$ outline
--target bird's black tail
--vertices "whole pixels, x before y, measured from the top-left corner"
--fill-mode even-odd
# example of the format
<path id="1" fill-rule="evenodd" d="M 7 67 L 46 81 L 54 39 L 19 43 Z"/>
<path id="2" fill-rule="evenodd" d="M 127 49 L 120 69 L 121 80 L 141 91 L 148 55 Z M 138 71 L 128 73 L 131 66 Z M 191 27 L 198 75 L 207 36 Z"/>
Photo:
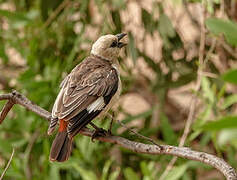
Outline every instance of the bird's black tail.
<path id="1" fill-rule="evenodd" d="M 55 138 L 52 145 L 50 155 L 50 159 L 51 161 L 55 161 L 62 162 L 68 160 L 69 157 L 71 153 L 72 144 L 72 140 L 74 139 L 68 137 L 67 131 L 61 131 L 63 132 L 58 132 L 58 133 Z"/>

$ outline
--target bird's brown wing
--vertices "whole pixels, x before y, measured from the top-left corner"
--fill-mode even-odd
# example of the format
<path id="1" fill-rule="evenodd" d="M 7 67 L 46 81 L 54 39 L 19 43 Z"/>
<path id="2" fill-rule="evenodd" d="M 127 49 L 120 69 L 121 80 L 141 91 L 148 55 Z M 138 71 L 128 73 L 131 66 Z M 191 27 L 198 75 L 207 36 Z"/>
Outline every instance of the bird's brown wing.
<path id="1" fill-rule="evenodd" d="M 118 88 L 118 75 L 116 71 L 109 63 L 104 60 L 96 58 L 88 58 L 79 65 L 75 67 L 72 71 L 64 80 L 61 85 L 61 89 L 56 100 L 52 111 L 52 115 L 54 118 L 63 119 L 69 122 L 68 130 L 69 134 L 74 134 L 86 125 L 100 113 L 103 109 L 109 102 L 112 97 L 116 92 Z M 96 103 L 89 109 L 87 108 L 97 100 L 103 98 L 104 104 L 99 103 L 97 108 Z"/>

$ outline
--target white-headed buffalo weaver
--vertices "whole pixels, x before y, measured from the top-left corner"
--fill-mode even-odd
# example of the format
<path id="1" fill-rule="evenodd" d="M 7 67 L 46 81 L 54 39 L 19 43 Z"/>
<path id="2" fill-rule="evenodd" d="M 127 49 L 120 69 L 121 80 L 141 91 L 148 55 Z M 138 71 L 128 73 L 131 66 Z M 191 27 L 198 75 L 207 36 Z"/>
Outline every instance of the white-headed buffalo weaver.
<path id="1" fill-rule="evenodd" d="M 50 155 L 50 160 L 62 162 L 68 159 L 70 155 L 72 147 L 72 142 L 75 135 L 95 118 L 107 112 L 118 98 L 120 93 L 121 85 L 119 74 L 119 64 L 117 59 L 120 51 L 126 44 L 120 41 L 126 34 L 124 33 L 114 35 L 106 35 L 102 36 L 93 44 L 90 55 L 74 68 L 71 72 L 62 82 L 60 86 L 61 89 L 57 97 L 53 107 L 51 120 L 48 132 L 49 136 L 53 132 L 57 124 L 59 123 L 58 132 L 52 144 Z"/>

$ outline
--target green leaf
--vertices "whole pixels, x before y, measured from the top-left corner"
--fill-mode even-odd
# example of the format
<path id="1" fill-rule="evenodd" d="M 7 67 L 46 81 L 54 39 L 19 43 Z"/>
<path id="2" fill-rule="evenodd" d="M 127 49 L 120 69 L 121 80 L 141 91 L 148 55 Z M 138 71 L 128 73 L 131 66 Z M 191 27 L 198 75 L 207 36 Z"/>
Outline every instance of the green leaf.
<path id="1" fill-rule="evenodd" d="M 188 165 L 186 164 L 176 167 L 174 167 L 167 175 L 165 178 L 165 180 L 176 180 L 180 179 L 187 169 L 188 167 Z"/>
<path id="2" fill-rule="evenodd" d="M 9 62 L 8 61 L 8 57 L 5 52 L 5 44 L 4 43 L 0 41 L 0 57 L 3 61 L 5 63 Z"/>
<path id="3" fill-rule="evenodd" d="M 177 143 L 177 138 L 171 126 L 167 117 L 164 113 L 161 113 L 160 119 L 161 121 L 161 131 L 166 143 L 170 144 L 174 144 L 173 145 Z"/>
<path id="4" fill-rule="evenodd" d="M 113 21 L 116 27 L 115 29 L 117 30 L 114 32 L 119 33 L 123 32 L 122 31 L 122 23 L 120 18 L 120 14 L 119 11 L 115 10 L 117 11 L 112 11 L 111 14 Z"/>
<path id="5" fill-rule="evenodd" d="M 164 14 L 161 14 L 159 19 L 158 26 L 158 30 L 162 39 L 163 39 L 164 46 L 165 48 L 169 48 L 173 45 L 170 43 L 174 43 L 169 40 L 170 38 L 174 38 L 176 35 L 176 33 L 170 20 L 168 16 Z"/>
<path id="6" fill-rule="evenodd" d="M 237 24 L 231 21 L 227 20 L 220 19 L 216 18 L 208 18 L 205 23 L 206 23 L 207 28 L 213 33 L 217 35 L 224 34 L 225 37 L 228 43 L 232 45 L 237 46 Z"/>
<path id="7" fill-rule="evenodd" d="M 142 174 L 147 176 L 151 174 L 150 173 L 147 163 L 144 161 L 143 160 L 140 164 L 140 169 L 141 167 Z"/>
<path id="8" fill-rule="evenodd" d="M 132 168 L 129 167 L 124 170 L 124 175 L 126 180 L 132 180 L 130 179 L 135 180 L 139 180 L 140 179 L 137 174 L 136 174 Z"/>
<path id="9" fill-rule="evenodd" d="M 224 81 L 232 83 L 237 85 L 237 69 L 232 69 L 228 71 L 225 73 L 221 75 L 223 76 L 221 76 Z"/>
<path id="10" fill-rule="evenodd" d="M 120 10 L 126 8 L 126 4 L 125 0 L 112 0 L 112 7 L 118 10 Z"/>
<path id="11" fill-rule="evenodd" d="M 50 179 L 59 180 L 60 180 L 59 171 L 60 170 L 57 165 L 52 165 L 50 169 Z"/>
<path id="12" fill-rule="evenodd" d="M 175 37 L 176 34 L 171 22 L 168 16 L 164 14 L 161 14 L 160 18 L 159 19 L 159 31 L 161 35 L 167 37 L 171 37 L 169 38 Z"/>
<path id="13" fill-rule="evenodd" d="M 232 94 L 234 95 L 231 95 L 225 98 L 223 103 L 221 107 L 221 109 L 225 109 L 234 104 L 237 103 L 237 94 Z"/>
<path id="14" fill-rule="evenodd" d="M 3 16 L 13 21 L 29 21 L 29 19 L 22 13 L 13 12 L 6 10 L 1 10 L 0 8 L 0 16 Z"/>
<path id="15" fill-rule="evenodd" d="M 234 142 L 232 143 L 237 143 L 237 129 L 225 129 L 227 130 L 222 130 L 219 135 L 217 141 L 220 146 L 224 146 L 225 145 Z"/>
<path id="16" fill-rule="evenodd" d="M 108 180 L 116 180 L 118 177 L 120 172 L 120 168 L 118 168 L 120 167 L 116 168 L 116 170 L 110 174 Z"/>
<path id="17" fill-rule="evenodd" d="M 113 161 L 109 160 L 107 161 L 106 161 L 105 165 L 104 165 L 102 173 L 102 177 L 101 180 L 106 180 L 108 176 L 109 169 L 112 163 L 112 162 Z"/>
<path id="18" fill-rule="evenodd" d="M 8 139 L 4 140 L 0 138 L 0 145 L 1 143 L 0 152 L 1 154 L 5 154 L 11 152 L 12 148 L 12 147 L 11 143 Z"/>
<path id="19" fill-rule="evenodd" d="M 153 61 L 155 60 L 153 60 L 142 52 L 140 51 L 138 51 L 140 57 L 141 56 L 142 56 L 149 67 L 153 69 L 158 75 L 161 75 L 161 70 L 159 65 L 155 62 Z"/>
<path id="20" fill-rule="evenodd" d="M 204 95 L 203 96 L 208 99 L 211 104 L 213 104 L 215 100 L 215 96 L 210 86 L 210 80 L 209 82 L 208 78 L 204 77 L 203 76 L 201 84 L 203 91 Z"/>
<path id="21" fill-rule="evenodd" d="M 192 81 L 196 78 L 196 74 L 192 72 L 190 73 L 189 73 L 182 75 L 175 81 L 169 82 L 165 84 L 170 88 L 175 88 L 180 87 L 191 82 Z"/>
<path id="22" fill-rule="evenodd" d="M 212 121 L 207 123 L 201 127 L 201 129 L 206 130 L 216 131 L 229 128 L 237 128 L 237 116 L 228 116 L 224 117 L 216 121 Z"/>
<path id="23" fill-rule="evenodd" d="M 86 169 L 85 169 L 81 167 L 77 164 L 74 164 L 74 168 L 78 171 L 79 171 L 80 174 L 83 180 L 97 180 L 97 178 L 94 172 L 90 170 Z"/>
<path id="24" fill-rule="evenodd" d="M 130 55 L 131 55 L 133 62 L 135 65 L 137 58 L 137 51 L 134 38 L 131 34 L 131 33 L 128 34 L 129 42 L 128 47 Z"/>
<path id="25" fill-rule="evenodd" d="M 207 2 L 203 4 L 206 4 L 206 7 L 209 13 L 212 14 L 214 13 L 214 8 L 215 4 L 213 3 L 219 4 L 220 2 L 219 1 L 221 0 L 213 0 L 209 1 L 210 0 L 206 1 Z"/>
<path id="26" fill-rule="evenodd" d="M 145 31 L 146 30 L 151 33 L 153 32 L 154 28 L 154 22 L 151 14 L 146 10 L 142 8 L 142 21 L 145 27 Z"/>

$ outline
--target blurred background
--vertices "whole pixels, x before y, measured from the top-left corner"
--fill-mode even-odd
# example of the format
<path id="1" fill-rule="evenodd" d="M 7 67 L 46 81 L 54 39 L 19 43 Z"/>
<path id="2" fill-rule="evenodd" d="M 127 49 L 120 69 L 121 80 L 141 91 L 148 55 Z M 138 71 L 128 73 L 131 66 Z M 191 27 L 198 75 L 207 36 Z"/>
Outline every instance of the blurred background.
<path id="1" fill-rule="evenodd" d="M 178 145 L 183 132 L 190 109 L 192 96 L 196 96 L 194 114 L 191 128 L 184 145 L 193 149 L 210 153 L 225 159 L 232 167 L 237 168 L 237 71 L 237 0 L 231 0 L 136 0 L 90 0 L 86 1 L 78 0 L 0 0 L 0 94 L 7 93 L 14 89 L 18 90 L 38 105 L 50 111 L 59 90 L 59 85 L 63 78 L 79 63 L 88 55 L 92 44 L 98 37 L 104 34 L 116 34 L 122 32 L 128 33 L 126 50 L 122 52 L 119 60 L 121 65 L 121 77 L 123 88 L 120 100 L 113 109 L 116 118 L 143 135 L 153 138 L 157 142 L 163 144 Z M 4 179 L 51 179 L 114 180 L 118 179 L 133 180 L 150 180 L 159 179 L 165 170 L 172 157 L 165 155 L 148 155 L 134 153 L 116 145 L 100 142 L 91 142 L 90 138 L 79 135 L 75 138 L 75 143 L 71 158 L 65 163 L 49 163 L 49 151 L 54 136 L 47 136 L 48 122 L 16 104 L 0 127 L 0 175 L 6 165 L 14 147 L 15 151 L 13 159 Z M 164 179 L 171 180 L 181 179 L 188 180 L 225 179 L 218 171 L 201 163 L 179 158 L 172 169 Z M 113 127 L 113 133 L 131 140 L 144 142 L 116 123 Z M 102 121 L 95 121 L 100 127 L 109 128 L 109 117 Z M 200 43 L 204 50 L 199 51 Z M 1 101 L 0 108 L 6 103 Z"/>

